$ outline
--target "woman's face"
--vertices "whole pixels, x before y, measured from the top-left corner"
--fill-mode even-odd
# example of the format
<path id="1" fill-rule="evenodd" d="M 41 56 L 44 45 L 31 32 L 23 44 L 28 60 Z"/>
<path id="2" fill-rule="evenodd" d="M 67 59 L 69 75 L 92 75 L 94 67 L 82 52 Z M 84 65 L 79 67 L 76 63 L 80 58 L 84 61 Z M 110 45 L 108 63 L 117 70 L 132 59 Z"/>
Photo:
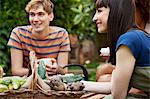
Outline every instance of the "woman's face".
<path id="1" fill-rule="evenodd" d="M 93 21 L 96 23 L 98 30 L 99 33 L 106 33 L 107 31 L 107 23 L 110 10 L 110 8 L 109 7 L 105 8 L 106 7 L 102 7 L 97 9 L 95 14 L 93 18 Z"/>

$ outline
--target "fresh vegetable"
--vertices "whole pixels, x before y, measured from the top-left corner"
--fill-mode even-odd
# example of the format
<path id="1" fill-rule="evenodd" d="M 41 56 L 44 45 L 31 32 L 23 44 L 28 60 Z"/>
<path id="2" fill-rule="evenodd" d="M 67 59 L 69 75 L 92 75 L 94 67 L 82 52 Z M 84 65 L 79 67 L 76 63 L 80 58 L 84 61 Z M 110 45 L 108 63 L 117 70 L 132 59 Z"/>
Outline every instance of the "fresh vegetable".
<path id="1" fill-rule="evenodd" d="M 13 90 L 13 86 L 11 82 L 8 86 L 9 91 L 10 90 Z"/>
<path id="2" fill-rule="evenodd" d="M 0 92 L 4 92 L 8 91 L 8 87 L 6 85 L 0 84 Z"/>
<path id="3" fill-rule="evenodd" d="M 27 80 L 23 78 L 18 76 L 8 76 L 10 77 L 6 77 L 0 78 L 0 84 L 3 85 L 7 86 L 8 88 L 8 89 L 12 90 L 13 89 L 19 89 L 21 85 L 22 86 L 26 81 Z"/>
<path id="4" fill-rule="evenodd" d="M 4 77 L 0 79 L 0 84 L 2 84 L 8 86 L 12 81 L 10 77 Z"/>
<path id="5" fill-rule="evenodd" d="M 21 77 L 17 76 L 13 76 L 11 80 L 12 80 L 13 89 L 19 89 L 21 85 L 25 83 L 26 80 Z"/>
<path id="6" fill-rule="evenodd" d="M 63 82 L 66 83 L 70 83 L 80 81 L 84 78 L 83 77 L 82 75 L 71 75 L 69 76 L 63 76 Z"/>
<path id="7" fill-rule="evenodd" d="M 30 53 L 30 63 L 32 71 L 32 73 L 30 77 L 29 75 L 30 78 L 26 80 L 31 84 L 25 83 L 23 86 L 25 85 L 29 85 L 29 87 L 28 88 L 33 90 L 35 87 L 39 88 L 43 92 L 47 94 L 51 94 L 52 93 L 48 93 L 51 91 L 50 86 L 49 86 L 42 80 L 46 78 L 46 71 L 44 61 L 39 61 L 39 64 L 36 63 L 38 62 L 36 56 L 35 57 L 35 53 L 36 52 L 32 51 Z M 30 86 L 31 85 L 31 88 L 29 88 Z"/>
<path id="8" fill-rule="evenodd" d="M 21 89 L 28 89 L 30 86 L 33 80 L 33 75 L 30 75 L 30 76 L 26 78 L 26 82 L 21 86 Z"/>
<path id="9" fill-rule="evenodd" d="M 55 90 L 64 91 L 64 90 L 69 91 L 79 91 L 83 90 L 84 86 L 84 84 L 80 82 L 82 79 L 83 78 L 82 75 L 67 74 L 65 75 L 54 75 L 48 78 L 49 79 L 44 81 L 51 87 L 51 89 Z"/>
<path id="10" fill-rule="evenodd" d="M 44 79 L 46 78 L 46 72 L 45 65 L 44 61 L 39 61 L 38 69 L 38 73 L 41 78 Z"/>
<path id="11" fill-rule="evenodd" d="M 19 89 L 20 85 L 20 84 L 19 80 L 15 79 L 13 79 L 12 84 L 14 89 Z"/>

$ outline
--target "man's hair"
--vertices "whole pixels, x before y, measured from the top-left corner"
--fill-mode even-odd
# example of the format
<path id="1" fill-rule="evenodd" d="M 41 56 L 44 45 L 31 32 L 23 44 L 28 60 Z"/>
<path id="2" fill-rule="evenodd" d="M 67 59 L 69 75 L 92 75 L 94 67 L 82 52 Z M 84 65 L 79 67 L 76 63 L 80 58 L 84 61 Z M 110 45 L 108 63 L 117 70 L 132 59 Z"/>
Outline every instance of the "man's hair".
<path id="1" fill-rule="evenodd" d="M 38 5 L 42 5 L 44 10 L 49 14 L 53 12 L 53 7 L 54 7 L 53 3 L 49 0 L 31 0 L 26 6 L 25 10 L 27 10 L 25 11 L 29 13 L 29 11 L 30 11 L 32 7 L 38 7 Z"/>
<path id="2" fill-rule="evenodd" d="M 110 9 L 107 25 L 108 33 L 107 32 L 108 39 L 108 43 L 111 48 L 111 56 L 115 57 L 115 49 L 116 43 L 120 35 L 125 33 L 126 32 L 131 28 L 132 28 L 135 23 L 135 5 L 133 1 L 134 0 L 97 0 L 96 3 L 96 7 L 105 7 L 105 8 L 109 7 Z M 114 61 L 115 63 L 115 60 Z"/>

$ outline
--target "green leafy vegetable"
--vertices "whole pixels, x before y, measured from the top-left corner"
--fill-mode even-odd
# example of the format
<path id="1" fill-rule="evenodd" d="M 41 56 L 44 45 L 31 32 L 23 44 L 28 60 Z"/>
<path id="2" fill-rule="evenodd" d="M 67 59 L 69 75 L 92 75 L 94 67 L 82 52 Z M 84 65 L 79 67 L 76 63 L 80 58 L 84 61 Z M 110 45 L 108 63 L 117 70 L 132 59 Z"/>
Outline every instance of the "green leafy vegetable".
<path id="1" fill-rule="evenodd" d="M 46 71 L 44 61 L 40 61 L 38 67 L 38 73 L 41 78 L 44 79 L 46 78 Z"/>
<path id="2" fill-rule="evenodd" d="M 80 81 L 84 78 L 83 77 L 82 75 L 72 75 L 68 76 L 64 76 L 63 78 L 63 82 L 66 83 L 70 83 Z"/>

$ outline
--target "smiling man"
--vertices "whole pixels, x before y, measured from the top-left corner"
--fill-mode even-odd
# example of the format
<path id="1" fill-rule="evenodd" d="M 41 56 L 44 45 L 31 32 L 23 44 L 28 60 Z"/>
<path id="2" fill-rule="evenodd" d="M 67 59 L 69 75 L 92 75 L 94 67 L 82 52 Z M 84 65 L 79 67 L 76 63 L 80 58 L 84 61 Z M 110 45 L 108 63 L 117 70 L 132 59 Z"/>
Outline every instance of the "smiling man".
<path id="1" fill-rule="evenodd" d="M 11 54 L 11 58 L 12 74 L 15 75 L 23 76 L 26 75 L 30 75 L 29 56 L 29 52 L 31 51 L 35 51 L 36 55 L 36 56 L 38 59 L 45 58 L 53 58 L 53 64 L 49 66 L 46 66 L 47 74 L 49 75 L 53 75 L 59 73 L 65 73 L 68 71 L 61 68 L 68 64 L 68 53 L 70 50 L 70 43 L 68 35 L 68 33 L 65 29 L 55 26 L 51 26 L 49 25 L 51 21 L 52 21 L 54 17 L 53 10 L 53 3 L 49 0 L 31 0 L 27 5 L 25 9 L 28 14 L 29 14 L 29 19 L 30 25 L 26 26 L 19 26 L 13 29 L 10 36 L 8 43 L 8 47 L 9 46 L 12 48 L 10 50 Z"/>

